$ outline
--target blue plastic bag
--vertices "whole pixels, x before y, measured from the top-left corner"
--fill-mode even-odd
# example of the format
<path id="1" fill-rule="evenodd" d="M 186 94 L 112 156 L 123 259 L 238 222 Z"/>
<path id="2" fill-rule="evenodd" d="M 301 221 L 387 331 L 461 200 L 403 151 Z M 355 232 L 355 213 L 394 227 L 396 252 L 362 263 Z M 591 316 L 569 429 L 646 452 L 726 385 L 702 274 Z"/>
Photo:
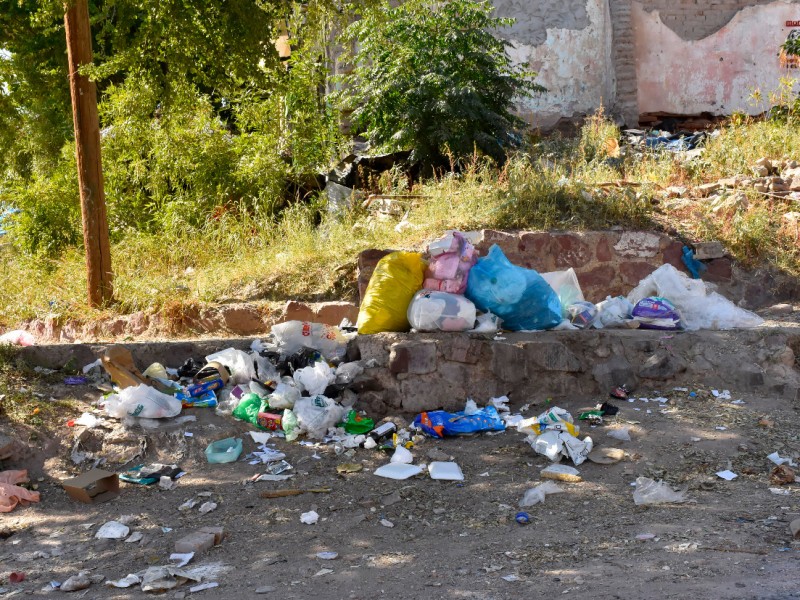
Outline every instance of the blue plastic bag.
<path id="1" fill-rule="evenodd" d="M 473 414 L 467 415 L 462 411 L 451 413 L 442 410 L 424 412 L 416 416 L 413 422 L 413 427 L 420 429 L 430 436 L 439 438 L 487 431 L 505 431 L 505 425 L 494 406 L 488 406 Z"/>
<path id="2" fill-rule="evenodd" d="M 513 265 L 506 257 L 497 245 L 493 245 L 486 257 L 480 258 L 469 274 L 466 295 L 481 311 L 494 313 L 502 319 L 504 329 L 513 331 L 550 329 L 562 321 L 562 308 L 557 294 L 536 271 Z"/>

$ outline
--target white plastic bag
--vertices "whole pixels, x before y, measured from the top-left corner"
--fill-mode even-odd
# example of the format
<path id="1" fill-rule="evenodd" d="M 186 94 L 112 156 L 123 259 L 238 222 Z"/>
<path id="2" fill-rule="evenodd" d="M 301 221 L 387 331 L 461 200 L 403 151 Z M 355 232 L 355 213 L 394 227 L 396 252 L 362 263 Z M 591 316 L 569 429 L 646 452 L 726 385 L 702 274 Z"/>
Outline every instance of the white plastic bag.
<path id="1" fill-rule="evenodd" d="M 576 466 L 583 463 L 593 448 L 593 440 L 588 436 L 581 440 L 566 431 L 559 431 L 555 429 L 547 429 L 540 435 L 529 435 L 527 441 L 537 453 L 545 456 L 556 463 L 561 460 L 562 456 L 571 459 Z"/>
<path id="2" fill-rule="evenodd" d="M 413 298 L 408 309 L 407 316 L 412 328 L 418 331 L 464 331 L 474 328 L 476 319 L 476 307 L 472 302 L 462 295 L 430 290 L 420 290 Z"/>
<path id="3" fill-rule="evenodd" d="M 246 352 L 232 348 L 229 348 L 205 357 L 206 362 L 216 361 L 230 369 L 231 375 L 229 382 L 233 385 L 248 383 L 257 376 L 255 369 L 253 357 Z"/>
<path id="4" fill-rule="evenodd" d="M 293 377 L 296 385 L 302 391 L 306 391 L 311 395 L 321 395 L 325 390 L 335 379 L 335 374 L 329 365 L 322 361 L 318 361 L 312 366 L 305 367 L 294 372 Z"/>
<path id="5" fill-rule="evenodd" d="M 545 501 L 545 497 L 550 494 L 562 493 L 564 490 L 552 481 L 547 481 L 541 483 L 535 487 L 527 490 L 519 504 L 520 507 L 529 507 Z"/>
<path id="6" fill-rule="evenodd" d="M 685 491 L 674 491 L 669 485 L 662 481 L 658 481 L 645 477 L 639 477 L 636 481 L 636 487 L 633 493 L 634 501 L 636 505 L 642 505 L 666 503 L 681 503 L 686 502 Z"/>
<path id="7" fill-rule="evenodd" d="M 335 383 L 339 385 L 349 385 L 360 375 L 364 372 L 364 368 L 360 362 L 356 361 L 356 362 L 343 363 L 338 366 L 335 373 Z"/>
<path id="8" fill-rule="evenodd" d="M 502 319 L 490 312 L 482 313 L 477 316 L 475 328 L 468 331 L 471 333 L 495 333 L 499 331 L 502 323 Z"/>
<path id="9" fill-rule="evenodd" d="M 669 264 L 665 264 L 645 278 L 629 294 L 627 298 L 633 305 L 650 296 L 658 296 L 670 300 L 680 312 L 684 328 L 688 330 L 709 329 L 719 330 L 756 327 L 764 323 L 763 319 L 754 313 L 738 307 L 720 294 L 708 290 L 704 281 L 692 279 Z"/>
<path id="10" fill-rule="evenodd" d="M 331 399 L 320 395 L 312 397 L 302 397 L 295 404 L 293 411 L 298 423 L 297 428 L 311 438 L 320 439 L 325 436 L 329 428 L 333 427 L 344 418 L 347 409 Z"/>
<path id="11" fill-rule="evenodd" d="M 277 344 L 284 355 L 289 356 L 304 347 L 312 348 L 318 350 L 328 362 L 338 362 L 346 356 L 348 338 L 339 328 L 320 323 L 316 323 L 301 321 L 288 321 L 273 326 L 271 331 Z"/>
<path id="12" fill-rule="evenodd" d="M 607 432 L 608 436 L 621 441 L 631 441 L 630 432 L 631 427 L 620 427 L 622 428 L 612 429 Z"/>
<path id="13" fill-rule="evenodd" d="M 566 270 L 540 274 L 556 293 L 558 296 L 566 317 L 566 308 L 575 303 L 584 301 L 584 297 L 576 274 L 572 267 Z"/>
<path id="14" fill-rule="evenodd" d="M 270 409 L 292 409 L 301 396 L 300 390 L 291 385 L 281 382 L 270 395 L 268 401 Z"/>
<path id="15" fill-rule="evenodd" d="M 118 394 L 111 395 L 106 401 L 105 408 L 108 415 L 118 419 L 122 419 L 129 416 L 141 418 L 154 419 L 174 417 L 181 412 L 182 404 L 180 400 L 172 396 L 162 393 L 144 383 L 138 386 L 125 388 Z"/>
<path id="16" fill-rule="evenodd" d="M 593 327 L 598 328 L 611 328 L 624 326 L 626 322 L 632 319 L 632 312 L 634 305 L 625 298 L 621 296 L 613 298 L 607 295 L 607 299 L 597 304 L 599 314 L 593 323 Z"/>

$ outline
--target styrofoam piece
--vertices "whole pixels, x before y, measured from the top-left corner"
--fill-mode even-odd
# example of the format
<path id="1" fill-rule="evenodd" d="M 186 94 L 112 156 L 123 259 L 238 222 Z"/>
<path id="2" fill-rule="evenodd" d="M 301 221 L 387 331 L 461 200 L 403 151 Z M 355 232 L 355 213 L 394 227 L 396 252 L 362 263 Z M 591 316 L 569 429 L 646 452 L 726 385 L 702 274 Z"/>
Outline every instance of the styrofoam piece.
<path id="1" fill-rule="evenodd" d="M 429 466 L 429 473 L 431 478 L 437 480 L 462 481 L 464 480 L 464 475 L 459 465 L 454 462 L 431 462 Z"/>
<path id="2" fill-rule="evenodd" d="M 390 463 L 385 465 L 384 465 L 375 470 L 375 475 L 386 478 L 398 480 L 404 480 L 419 474 L 423 471 L 421 466 L 399 463 Z"/>

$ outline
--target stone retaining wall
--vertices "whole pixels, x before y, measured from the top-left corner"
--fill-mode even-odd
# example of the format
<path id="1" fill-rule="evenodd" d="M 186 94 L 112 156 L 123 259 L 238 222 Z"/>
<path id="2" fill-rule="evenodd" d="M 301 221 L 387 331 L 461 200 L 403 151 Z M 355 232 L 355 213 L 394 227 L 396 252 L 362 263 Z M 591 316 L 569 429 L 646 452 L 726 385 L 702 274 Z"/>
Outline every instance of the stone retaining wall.
<path id="1" fill-rule="evenodd" d="M 462 409 L 466 398 L 472 398 L 480 404 L 495 396 L 508 395 L 516 405 L 553 398 L 605 399 L 612 387 L 626 383 L 630 388 L 657 389 L 666 392 L 676 386 L 706 385 L 730 389 L 736 393 L 756 392 L 765 396 L 796 398 L 800 383 L 795 352 L 800 351 L 800 330 L 764 328 L 731 332 L 663 332 L 639 330 L 577 331 L 553 331 L 534 334 L 503 334 L 502 340 L 467 334 L 382 334 L 358 337 L 355 342 L 361 357 L 373 365 L 357 381 L 360 402 L 372 415 L 396 411 L 411 413 L 439 408 L 454 410 Z"/>

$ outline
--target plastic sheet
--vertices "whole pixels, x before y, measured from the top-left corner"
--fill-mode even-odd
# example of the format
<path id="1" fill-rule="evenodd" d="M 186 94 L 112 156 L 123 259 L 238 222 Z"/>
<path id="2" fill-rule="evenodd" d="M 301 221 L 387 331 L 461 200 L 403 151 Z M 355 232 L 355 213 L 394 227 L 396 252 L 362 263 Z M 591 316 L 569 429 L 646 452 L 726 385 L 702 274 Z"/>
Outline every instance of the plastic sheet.
<path id="1" fill-rule="evenodd" d="M 503 319 L 504 328 L 512 331 L 549 329 L 559 324 L 562 319 L 562 308 L 557 294 L 537 272 L 513 265 L 506 257 L 497 245 L 493 245 L 486 257 L 479 259 L 470 272 L 466 295 L 483 312 L 491 312 Z"/>
<path id="2" fill-rule="evenodd" d="M 666 503 L 682 503 L 686 501 L 685 491 L 675 491 L 666 483 L 662 481 L 658 481 L 645 477 L 639 477 L 636 481 L 636 488 L 633 493 L 634 501 L 636 505 L 644 505 Z"/>
<path id="3" fill-rule="evenodd" d="M 764 320 L 754 313 L 738 307 L 720 294 L 709 290 L 703 280 L 694 280 L 680 272 L 671 265 L 665 264 L 641 281 L 637 287 L 629 293 L 628 300 L 634 304 L 649 296 L 659 296 L 669 299 L 681 313 L 683 326 L 688 330 L 750 328 L 760 326 Z"/>
<path id="4" fill-rule="evenodd" d="M 567 316 L 566 311 L 569 306 L 577 302 L 581 302 L 585 300 L 576 274 L 573 268 L 562 271 L 558 271 L 541 274 L 542 278 L 548 283 L 558 296 L 565 316 Z"/>

